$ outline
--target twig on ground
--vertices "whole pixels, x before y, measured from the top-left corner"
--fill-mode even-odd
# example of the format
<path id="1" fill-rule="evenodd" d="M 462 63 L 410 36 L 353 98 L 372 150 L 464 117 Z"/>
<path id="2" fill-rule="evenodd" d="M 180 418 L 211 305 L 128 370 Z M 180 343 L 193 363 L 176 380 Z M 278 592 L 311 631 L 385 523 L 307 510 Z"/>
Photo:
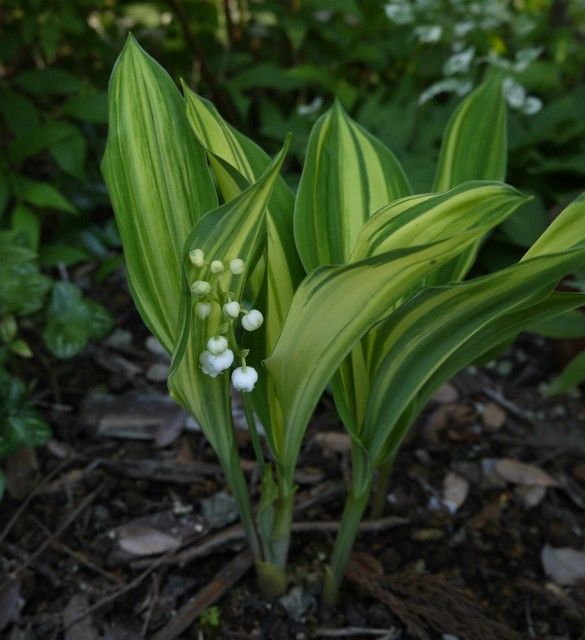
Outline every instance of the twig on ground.
<path id="1" fill-rule="evenodd" d="M 517 405 L 506 398 L 499 392 L 486 386 L 482 388 L 482 393 L 487 396 L 516 417 L 526 423 L 534 426 L 536 423 L 535 419 L 527 412 L 523 410 Z"/>
<path id="2" fill-rule="evenodd" d="M 121 584 L 121 579 L 106 571 L 91 561 L 83 554 L 72 549 L 61 541 L 56 539 L 54 543 L 62 552 L 76 560 L 80 564 L 92 571 L 105 578 L 112 583 L 118 586 Z M 52 535 L 52 532 L 46 527 L 44 523 L 32 515 L 33 522 L 48 535 Z"/>
<path id="3" fill-rule="evenodd" d="M 184 604 L 170 623 L 153 636 L 153 640 L 173 640 L 190 626 L 195 619 L 206 609 L 211 606 L 223 596 L 225 592 L 234 586 L 253 565 L 253 557 L 247 549 L 236 556 L 217 573 L 214 578 L 193 597 Z"/>
<path id="4" fill-rule="evenodd" d="M 402 635 L 402 631 L 397 629 L 384 629 L 356 627 L 347 627 L 343 628 L 333 629 L 322 628 L 316 629 L 314 633 L 316 637 L 346 638 L 350 638 L 355 636 L 370 635 L 379 637 L 379 640 L 396 640 Z"/>
<path id="5" fill-rule="evenodd" d="M 17 576 L 25 569 L 33 563 L 51 544 L 61 536 L 64 532 L 91 503 L 102 490 L 103 485 L 100 485 L 95 491 L 85 497 L 77 508 L 73 510 L 55 532 L 49 537 L 21 564 L 10 574 L 8 580 Z"/>

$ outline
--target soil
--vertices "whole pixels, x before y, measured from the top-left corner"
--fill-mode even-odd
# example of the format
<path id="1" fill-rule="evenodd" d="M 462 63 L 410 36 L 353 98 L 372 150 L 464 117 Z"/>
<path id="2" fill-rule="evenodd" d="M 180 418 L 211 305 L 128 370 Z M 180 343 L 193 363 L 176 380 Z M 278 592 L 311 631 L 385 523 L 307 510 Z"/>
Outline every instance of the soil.
<path id="1" fill-rule="evenodd" d="M 359 536 L 337 609 L 325 610 L 319 604 L 320 579 L 335 534 L 330 523 L 339 517 L 349 468 L 347 441 L 329 398 L 325 396 L 309 429 L 298 468 L 299 500 L 306 506 L 297 519 L 305 523 L 292 539 L 290 588 L 285 598 L 269 604 L 261 599 L 234 517 L 233 507 L 211 449 L 195 426 L 167 400 L 164 379 L 167 363 L 145 331 L 121 286 L 106 302 L 116 317 L 118 329 L 106 343 L 89 347 L 75 362 L 44 361 L 43 369 L 26 373 L 37 377 L 35 398 L 54 428 L 54 441 L 35 452 L 20 450 L 6 465 L 10 492 L 0 504 L 0 637 L 9 639 L 128 640 L 139 638 L 360 638 L 469 640 L 506 638 L 585 639 L 585 572 L 580 551 L 585 547 L 585 402 L 583 391 L 548 399 L 542 390 L 556 370 L 554 345 L 532 335 L 524 335 L 492 366 L 467 369 L 441 390 L 418 422 L 396 460 L 382 517 Z M 250 440 L 244 428 L 237 432 L 249 481 L 257 487 Z M 560 550 L 575 549 L 568 567 Z M 200 609 L 205 611 L 193 623 L 188 622 Z"/>

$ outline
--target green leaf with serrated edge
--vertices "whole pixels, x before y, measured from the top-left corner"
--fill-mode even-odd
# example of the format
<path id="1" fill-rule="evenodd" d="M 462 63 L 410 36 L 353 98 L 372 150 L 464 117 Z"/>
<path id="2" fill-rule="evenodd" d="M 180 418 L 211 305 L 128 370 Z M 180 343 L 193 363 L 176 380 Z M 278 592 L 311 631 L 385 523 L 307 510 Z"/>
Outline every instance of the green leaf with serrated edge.
<path id="1" fill-rule="evenodd" d="M 468 95 L 460 104 L 449 121 L 443 138 L 433 188 L 437 192 L 445 191 L 469 180 L 504 180 L 506 172 L 507 148 L 507 111 L 499 77 L 494 77 L 484 83 Z M 433 283 L 439 283 L 462 279 L 474 262 L 479 247 L 477 243 L 434 276 Z"/>
<path id="2" fill-rule="evenodd" d="M 428 242 L 438 241 L 475 227 L 490 228 L 500 223 L 515 211 L 527 198 L 514 189 L 501 183 L 474 182 L 463 184 L 443 194 L 428 194 L 403 198 L 380 209 L 363 226 L 357 239 L 356 246 L 351 257 L 352 261 L 362 259 L 374 253 L 409 247 Z M 375 326 L 365 338 L 361 348 L 353 348 L 351 355 L 351 363 L 345 362 L 342 366 L 340 374 L 335 376 L 332 382 L 336 405 L 346 426 L 351 433 L 358 432 L 363 421 L 369 392 L 368 364 L 366 357 L 376 339 L 377 328 Z M 355 384 L 351 385 L 347 383 L 349 376 L 343 369 L 351 365 Z M 423 281 L 414 284 L 413 289 L 423 286 Z M 347 377 L 345 383 L 340 377 L 345 373 Z"/>
<path id="3" fill-rule="evenodd" d="M 250 363 L 255 364 L 271 353 L 284 324 L 295 290 L 304 276 L 304 271 L 296 250 L 293 233 L 293 219 L 294 195 L 281 177 L 277 176 L 269 203 L 266 220 L 267 225 L 265 258 L 251 277 L 255 278 L 252 288 L 253 303 L 264 313 L 265 321 L 261 328 L 247 338 L 251 346 Z M 213 105 L 184 86 L 187 117 L 195 134 L 207 151 L 211 166 L 225 200 L 229 201 L 248 185 L 257 181 L 270 162 L 270 158 L 259 146 L 232 127 L 221 117 Z M 273 405 L 273 398 L 267 387 L 266 377 L 261 375 L 252 395 L 255 407 L 264 425 L 273 425 L 279 416 Z"/>
<path id="4" fill-rule="evenodd" d="M 458 368 L 472 361 L 479 355 L 477 344 L 469 341 L 476 334 L 490 329 L 489 324 L 498 321 L 502 315 L 534 306 L 547 298 L 559 279 L 585 257 L 585 250 L 573 250 L 520 263 L 500 272 L 466 282 L 443 287 L 424 290 L 389 316 L 378 331 L 376 344 L 372 346 L 370 370 L 374 372 L 361 441 L 377 464 L 388 452 L 387 443 L 400 416 L 415 400 L 418 404 L 427 400 L 418 395 L 436 370 L 443 366 L 450 367 L 449 359 L 453 357 Z M 506 337 L 507 328 L 505 324 L 492 338 L 495 342 L 489 343 L 484 334 L 481 352 L 499 343 Z M 526 326 L 531 322 L 532 314 L 524 318 Z"/>
<path id="5" fill-rule="evenodd" d="M 556 395 L 567 391 L 585 382 L 585 352 L 581 352 L 570 361 L 562 371 L 551 383 L 546 392 L 549 395 Z"/>
<path id="6" fill-rule="evenodd" d="M 195 223 L 203 214 L 217 206 L 217 199 L 203 150 L 192 134 L 184 113 L 183 98 L 167 73 L 129 36 L 112 74 L 109 89 L 109 132 L 102 170 L 111 198 L 124 250 L 130 287 L 136 306 L 149 329 L 169 352 L 173 351 L 177 338 L 182 276 L 181 260 L 184 244 Z"/>
<path id="7" fill-rule="evenodd" d="M 476 238 L 485 230 L 480 228 L 441 242 L 376 255 L 352 264 L 317 268 L 303 281 L 295 294 L 288 318 L 272 355 L 265 362 L 279 401 L 285 427 L 284 433 L 273 433 L 276 456 L 288 480 L 292 483 L 292 476 L 306 425 L 319 398 L 331 377 L 355 344 L 388 310 L 391 305 L 411 289 L 414 285 Z"/>
<path id="8" fill-rule="evenodd" d="M 295 239 L 300 256 L 307 271 L 326 264 L 340 264 L 348 261 L 363 223 L 376 211 L 386 204 L 411 193 L 407 178 L 395 157 L 385 146 L 350 118 L 337 100 L 333 107 L 318 120 L 312 129 L 295 205 Z"/>
<path id="9" fill-rule="evenodd" d="M 230 450 L 233 440 L 228 378 L 226 374 L 212 379 L 200 370 L 198 359 L 200 353 L 206 349 L 207 340 L 216 333 L 224 318 L 217 304 L 213 304 L 213 313 L 204 320 L 194 317 L 192 296 L 188 284 L 196 280 L 211 280 L 209 267 L 196 268 L 189 262 L 189 252 L 196 248 L 201 249 L 208 260 L 218 259 L 228 263 L 232 259 L 238 257 L 245 261 L 246 269 L 241 275 L 235 276 L 227 269 L 218 279 L 222 290 L 233 294 L 234 300 L 241 297 L 249 269 L 263 248 L 266 234 L 265 215 L 270 196 L 288 147 L 288 142 L 257 182 L 231 201 L 205 215 L 196 225 L 186 241 L 183 251 L 183 292 L 181 306 L 181 334 L 173 357 L 169 379 L 169 384 L 173 397 L 192 412 L 201 425 L 204 432 L 220 456 L 222 452 Z"/>

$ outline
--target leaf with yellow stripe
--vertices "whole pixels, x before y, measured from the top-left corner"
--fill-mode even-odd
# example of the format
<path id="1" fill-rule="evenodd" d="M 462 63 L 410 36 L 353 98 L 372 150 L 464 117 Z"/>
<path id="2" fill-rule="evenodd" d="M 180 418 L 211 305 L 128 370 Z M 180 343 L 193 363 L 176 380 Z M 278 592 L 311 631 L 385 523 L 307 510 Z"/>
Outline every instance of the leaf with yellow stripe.
<path id="1" fill-rule="evenodd" d="M 109 89 L 109 130 L 102 170 L 112 202 L 123 246 L 129 282 L 134 301 L 145 323 L 169 352 L 173 351 L 177 334 L 181 284 L 181 256 L 184 243 L 196 221 L 207 211 L 217 206 L 217 200 L 202 147 L 192 136 L 184 111 L 180 93 L 167 73 L 129 36 L 112 74 Z"/>
<path id="2" fill-rule="evenodd" d="M 386 204 L 411 193 L 407 179 L 400 165 L 391 151 L 348 116 L 337 100 L 332 108 L 317 121 L 311 132 L 295 205 L 294 225 L 297 247 L 303 263 L 307 271 L 326 264 L 340 264 L 347 261 L 363 224 L 373 213 Z"/>
<path id="3" fill-rule="evenodd" d="M 450 119 L 443 139 L 432 191 L 439 192 L 446 191 L 464 182 L 475 180 L 493 180 L 500 181 L 505 179 L 507 159 L 507 111 L 499 77 L 493 77 L 469 94 L 460 104 Z M 480 243 L 478 243 L 444 268 L 433 278 L 433 282 L 439 283 L 463 279 L 475 260 Z"/>

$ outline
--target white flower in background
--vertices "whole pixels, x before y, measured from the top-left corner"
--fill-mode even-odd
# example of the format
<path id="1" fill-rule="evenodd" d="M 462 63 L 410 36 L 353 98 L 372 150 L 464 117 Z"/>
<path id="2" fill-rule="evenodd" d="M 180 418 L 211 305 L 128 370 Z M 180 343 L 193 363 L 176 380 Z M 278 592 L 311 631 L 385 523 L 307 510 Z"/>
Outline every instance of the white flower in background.
<path id="1" fill-rule="evenodd" d="M 211 304 L 206 302 L 197 302 L 195 306 L 195 310 L 196 314 L 200 319 L 204 319 L 208 317 L 211 311 Z"/>
<path id="2" fill-rule="evenodd" d="M 232 274 L 237 275 L 242 274 L 245 268 L 245 264 L 243 260 L 239 258 L 235 258 L 230 261 L 230 270 Z"/>
<path id="3" fill-rule="evenodd" d="M 531 48 L 523 49 L 516 53 L 516 61 L 513 66 L 514 71 L 521 72 L 527 69 L 529 65 L 537 59 L 543 51 L 543 47 L 535 47 Z"/>
<path id="4" fill-rule="evenodd" d="M 252 309 L 243 316 L 241 322 L 244 329 L 248 331 L 253 331 L 259 328 L 263 323 L 264 319 L 262 313 L 258 310 Z"/>
<path id="5" fill-rule="evenodd" d="M 220 260 L 213 260 L 210 265 L 210 269 L 213 274 L 218 274 L 222 273 L 226 269 L 225 268 L 223 264 Z"/>
<path id="6" fill-rule="evenodd" d="M 310 103 L 306 104 L 298 105 L 296 109 L 299 116 L 303 117 L 311 115 L 316 112 L 320 109 L 323 103 L 323 98 L 320 96 L 316 96 Z"/>
<path id="7" fill-rule="evenodd" d="M 471 47 L 467 49 L 451 56 L 445 63 L 443 67 L 443 73 L 446 75 L 453 75 L 462 73 L 466 73 L 469 69 L 475 55 L 475 48 Z"/>
<path id="8" fill-rule="evenodd" d="M 219 373 L 212 364 L 211 359 L 213 357 L 211 353 L 207 350 L 200 353 L 199 358 L 200 366 L 203 372 L 211 377 L 215 378 Z"/>
<path id="9" fill-rule="evenodd" d="M 419 97 L 418 101 L 419 105 L 424 104 L 440 93 L 455 93 L 460 96 L 464 96 L 472 89 L 473 85 L 471 81 L 467 80 L 462 80 L 454 78 L 449 78 L 435 83 L 426 89 Z"/>
<path id="10" fill-rule="evenodd" d="M 525 101 L 521 108 L 522 113 L 526 115 L 533 115 L 539 112 L 542 108 L 543 104 L 541 99 L 537 97 L 533 96 L 528 96 Z"/>
<path id="11" fill-rule="evenodd" d="M 211 354 L 208 359 L 209 363 L 218 374 L 229 368 L 232 364 L 234 360 L 234 353 L 229 349 L 227 349 L 218 355 Z"/>
<path id="12" fill-rule="evenodd" d="M 232 383 L 235 389 L 244 392 L 249 392 L 253 390 L 258 378 L 258 372 L 252 367 L 247 366 L 235 368 L 231 375 Z"/>
<path id="13" fill-rule="evenodd" d="M 526 100 L 526 93 L 525 88 L 510 77 L 508 77 L 503 80 L 502 86 L 505 99 L 512 108 L 519 109 L 523 106 Z"/>
<path id="14" fill-rule="evenodd" d="M 400 25 L 409 24 L 414 21 L 414 14 L 412 6 L 405 2 L 397 1 L 395 2 L 391 2 L 385 5 L 384 10 L 388 19 L 393 22 Z"/>
<path id="15" fill-rule="evenodd" d="M 474 21 L 465 21 L 455 24 L 453 29 L 454 35 L 458 38 L 462 38 L 469 32 L 474 29 L 475 25 Z"/>
<path id="16" fill-rule="evenodd" d="M 419 41 L 423 43 L 435 43 L 439 41 L 441 37 L 442 33 L 442 27 L 439 25 L 423 25 L 415 28 L 415 33 Z"/>
<path id="17" fill-rule="evenodd" d="M 204 252 L 200 249 L 194 249 L 189 252 L 189 259 L 193 265 L 199 267 L 203 267 L 205 263 L 205 259 Z"/>
<path id="18" fill-rule="evenodd" d="M 197 296 L 202 297 L 208 294 L 211 290 L 211 286 L 208 281 L 198 280 L 193 282 L 191 286 L 191 292 Z"/>
<path id="19" fill-rule="evenodd" d="M 240 311 L 240 304 L 236 301 L 231 301 L 223 304 L 223 311 L 225 315 L 235 320 L 238 316 Z"/>
<path id="20" fill-rule="evenodd" d="M 223 336 L 214 336 L 208 340 L 207 344 L 207 348 L 209 352 L 213 355 L 219 355 L 226 351 L 228 347 L 228 343 L 227 339 Z"/>

